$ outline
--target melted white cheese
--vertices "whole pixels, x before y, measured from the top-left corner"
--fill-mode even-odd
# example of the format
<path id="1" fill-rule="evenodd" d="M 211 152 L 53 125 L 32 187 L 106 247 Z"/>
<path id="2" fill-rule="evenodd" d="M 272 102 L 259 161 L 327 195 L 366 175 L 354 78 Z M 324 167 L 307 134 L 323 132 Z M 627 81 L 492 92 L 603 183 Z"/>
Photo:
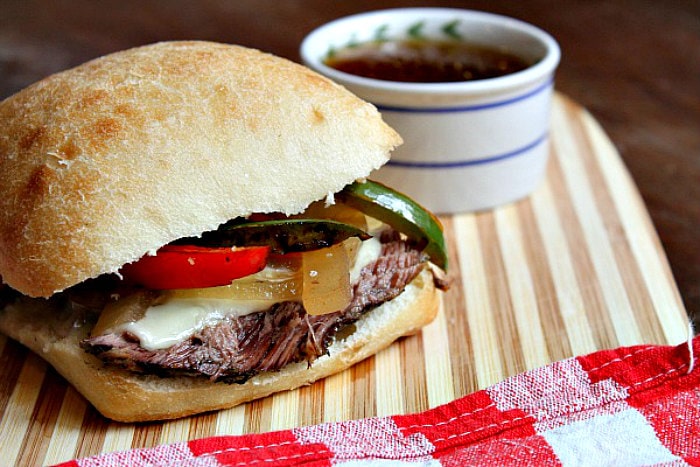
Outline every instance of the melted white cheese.
<path id="1" fill-rule="evenodd" d="M 182 341 L 196 332 L 223 319 L 228 316 L 236 317 L 251 313 L 268 309 L 275 302 L 268 300 L 235 300 L 204 298 L 180 299 L 167 300 L 161 304 L 149 307 L 142 319 L 124 324 L 121 329 L 130 333 L 138 338 L 142 347 L 149 350 L 162 349 L 167 348 Z"/>
<path id="2" fill-rule="evenodd" d="M 142 347 L 149 350 L 164 349 L 180 342 L 197 332 L 206 327 L 215 324 L 229 316 L 236 317 L 268 309 L 276 302 L 272 300 L 248 300 L 217 298 L 182 298 L 172 297 L 159 304 L 148 308 L 143 318 L 122 325 L 119 330 L 128 332 L 138 338 Z M 353 265 L 350 271 L 350 280 L 352 284 L 359 278 L 362 268 L 378 259 L 381 251 L 381 244 L 378 238 L 374 237 L 362 242 Z M 274 272 L 264 273 L 274 276 Z"/>
<path id="3" fill-rule="evenodd" d="M 359 279 L 361 270 L 366 266 L 375 261 L 379 258 L 381 251 L 381 243 L 377 237 L 373 237 L 364 241 L 363 241 L 359 249 L 353 265 L 350 271 L 350 283 L 353 284 Z"/>

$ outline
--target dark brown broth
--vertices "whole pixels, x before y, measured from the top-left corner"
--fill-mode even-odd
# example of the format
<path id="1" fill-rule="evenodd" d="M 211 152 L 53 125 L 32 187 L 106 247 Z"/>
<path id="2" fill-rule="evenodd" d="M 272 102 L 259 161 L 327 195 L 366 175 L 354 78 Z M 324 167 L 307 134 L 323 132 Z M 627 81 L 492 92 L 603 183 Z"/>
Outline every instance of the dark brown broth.
<path id="1" fill-rule="evenodd" d="M 326 65 L 341 71 L 363 77 L 392 81 L 429 83 L 470 81 L 498 77 L 520 71 L 532 65 L 518 56 L 492 48 L 454 41 L 405 40 L 405 41 L 370 42 L 344 48 L 337 51 L 325 61 Z"/>

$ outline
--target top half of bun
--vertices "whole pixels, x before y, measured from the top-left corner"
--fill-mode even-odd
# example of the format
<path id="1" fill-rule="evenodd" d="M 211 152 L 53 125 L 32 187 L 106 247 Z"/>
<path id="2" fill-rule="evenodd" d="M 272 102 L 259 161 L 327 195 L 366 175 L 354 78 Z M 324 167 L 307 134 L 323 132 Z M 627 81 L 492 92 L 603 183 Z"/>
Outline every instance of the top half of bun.
<path id="1" fill-rule="evenodd" d="M 197 235 L 230 219 L 256 212 L 298 212 L 311 202 L 327 196 L 384 164 L 401 138 L 383 122 L 377 110 L 339 86 L 298 64 L 248 48 L 205 42 L 164 42 L 112 54 L 51 76 L 0 102 L 0 275 L 5 283 L 29 296 L 48 296 L 89 278 L 108 273 L 180 237 Z"/>

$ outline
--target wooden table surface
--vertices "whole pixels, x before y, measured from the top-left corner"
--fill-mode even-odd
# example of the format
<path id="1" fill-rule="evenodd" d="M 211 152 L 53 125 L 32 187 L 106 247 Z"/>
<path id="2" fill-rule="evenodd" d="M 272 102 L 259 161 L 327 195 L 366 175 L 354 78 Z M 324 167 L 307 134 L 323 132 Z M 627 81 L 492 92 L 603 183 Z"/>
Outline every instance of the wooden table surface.
<path id="1" fill-rule="evenodd" d="M 563 57 L 556 79 L 556 89 L 586 107 L 603 127 L 618 150 L 640 190 L 667 255 L 687 310 L 693 315 L 700 314 L 700 100 L 700 0 L 621 0 L 617 1 L 533 0 L 521 2 L 498 0 L 440 1 L 358 0 L 339 2 L 325 0 L 149 1 L 120 0 L 96 2 L 84 1 L 0 0 L 0 99 L 45 76 L 106 53 L 137 45 L 172 39 L 207 39 L 254 47 L 298 61 L 298 46 L 304 35 L 315 27 L 340 16 L 379 8 L 407 6 L 444 6 L 476 9 L 508 15 L 531 22 L 550 32 L 561 44 Z"/>

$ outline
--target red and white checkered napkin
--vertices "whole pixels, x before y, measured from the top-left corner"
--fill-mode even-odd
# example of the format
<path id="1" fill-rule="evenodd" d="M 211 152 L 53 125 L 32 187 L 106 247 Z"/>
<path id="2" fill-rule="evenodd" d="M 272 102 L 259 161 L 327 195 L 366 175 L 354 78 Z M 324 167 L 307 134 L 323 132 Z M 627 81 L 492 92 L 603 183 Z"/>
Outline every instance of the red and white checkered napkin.
<path id="1" fill-rule="evenodd" d="M 487 389 L 422 413 L 326 424 L 263 434 L 215 437 L 139 450 L 108 454 L 66 463 L 62 466 L 94 466 L 117 465 L 148 466 L 277 466 L 287 465 L 363 467 L 371 465 L 394 466 L 534 465 L 539 466 L 630 466 L 645 465 L 668 466 L 700 465 L 700 368 L 693 369 L 695 355 L 700 355 L 700 337 L 679 347 L 643 346 L 604 351 L 555 363 L 508 379 Z"/>

